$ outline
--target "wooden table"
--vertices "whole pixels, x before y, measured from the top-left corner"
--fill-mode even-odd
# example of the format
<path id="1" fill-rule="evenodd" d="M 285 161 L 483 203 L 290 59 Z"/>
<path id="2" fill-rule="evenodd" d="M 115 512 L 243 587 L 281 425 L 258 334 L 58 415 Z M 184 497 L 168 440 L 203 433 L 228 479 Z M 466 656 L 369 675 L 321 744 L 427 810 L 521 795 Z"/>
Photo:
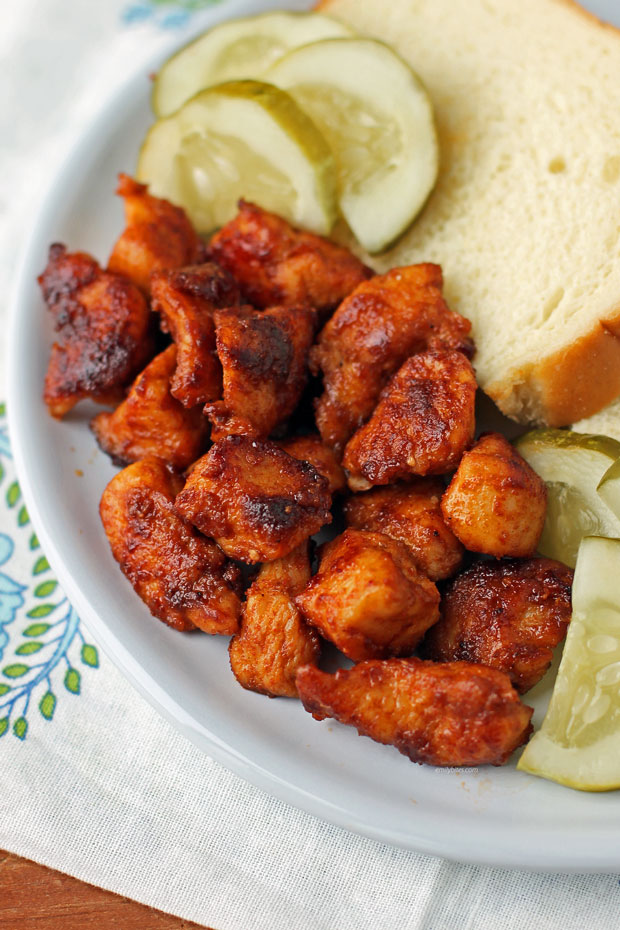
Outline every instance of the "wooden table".
<path id="1" fill-rule="evenodd" d="M 196 924 L 163 913 L 16 856 L 0 850 L 0 930 L 205 930 Z"/>

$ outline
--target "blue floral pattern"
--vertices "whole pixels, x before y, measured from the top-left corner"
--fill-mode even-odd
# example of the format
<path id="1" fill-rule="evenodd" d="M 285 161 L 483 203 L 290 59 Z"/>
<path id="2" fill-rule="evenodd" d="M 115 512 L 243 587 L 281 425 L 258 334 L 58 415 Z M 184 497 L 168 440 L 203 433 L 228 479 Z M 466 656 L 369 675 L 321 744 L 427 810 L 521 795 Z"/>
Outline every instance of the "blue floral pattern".
<path id="1" fill-rule="evenodd" d="M 14 471 L 8 435 L 4 405 L 0 405 L 0 510 L 3 514 L 3 525 L 9 532 L 0 532 L 0 683 L 0 738 L 10 731 L 20 740 L 26 739 L 33 709 L 39 720 L 52 721 L 61 694 L 80 695 L 83 669 L 95 669 L 100 665 L 97 648 L 86 641 L 77 615 L 53 578 L 49 564 L 31 527 L 29 518 Z M 28 583 L 24 584 L 24 564 L 30 564 Z"/>
<path id="2" fill-rule="evenodd" d="M 126 24 L 142 23 L 148 20 L 164 28 L 180 28 L 187 25 L 193 12 L 216 4 L 222 0 L 137 0 L 128 5 L 124 10 L 122 16 Z"/>

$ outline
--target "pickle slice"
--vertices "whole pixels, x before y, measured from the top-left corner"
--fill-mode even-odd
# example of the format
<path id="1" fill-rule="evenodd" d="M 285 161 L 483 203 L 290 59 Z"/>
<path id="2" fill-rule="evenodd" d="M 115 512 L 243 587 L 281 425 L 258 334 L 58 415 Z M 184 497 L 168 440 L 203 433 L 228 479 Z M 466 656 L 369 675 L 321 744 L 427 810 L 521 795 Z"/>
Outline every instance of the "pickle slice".
<path id="1" fill-rule="evenodd" d="M 242 79 L 259 78 L 269 66 L 290 49 L 325 38 L 350 36 L 354 33 L 350 28 L 328 16 L 317 13 L 272 12 L 228 21 L 214 27 L 187 45 L 167 60 L 158 73 L 154 83 L 151 101 L 156 117 L 168 116 L 201 90 L 214 84 Z"/>
<path id="2" fill-rule="evenodd" d="M 602 791 L 620 788 L 620 539 L 585 537 L 579 550 L 573 588 L 573 613 L 551 700 L 541 728 L 529 742 L 518 763 L 519 769 L 583 791 Z"/>
<path id="3" fill-rule="evenodd" d="M 289 92 L 320 129 L 331 148 L 337 164 L 340 209 L 357 240 L 372 254 L 385 250 L 406 230 L 425 203 L 437 179 L 439 158 L 432 106 L 424 85 L 404 60 L 385 44 L 371 39 L 329 39 L 303 46 L 285 55 L 266 72 L 264 78 Z"/>
<path id="4" fill-rule="evenodd" d="M 148 132 L 140 152 L 137 170 L 138 179 L 147 184 L 155 196 L 163 197 L 184 208 L 199 232 L 209 233 L 236 215 L 238 198 L 242 197 L 283 216 L 291 222 L 323 235 L 329 234 L 337 215 L 335 167 L 330 149 L 318 130 L 287 93 L 271 85 L 255 81 L 239 81 L 220 85 L 200 92 L 171 116 L 157 121 Z"/>
<path id="5" fill-rule="evenodd" d="M 574 433 L 567 430 L 543 429 L 528 432 L 515 442 L 516 448 L 531 466 L 546 481 L 548 493 L 547 517 L 538 548 L 540 553 L 574 567 L 581 538 L 588 535 L 620 537 L 620 520 L 596 490 L 601 478 L 620 455 L 620 442 L 608 437 Z"/>

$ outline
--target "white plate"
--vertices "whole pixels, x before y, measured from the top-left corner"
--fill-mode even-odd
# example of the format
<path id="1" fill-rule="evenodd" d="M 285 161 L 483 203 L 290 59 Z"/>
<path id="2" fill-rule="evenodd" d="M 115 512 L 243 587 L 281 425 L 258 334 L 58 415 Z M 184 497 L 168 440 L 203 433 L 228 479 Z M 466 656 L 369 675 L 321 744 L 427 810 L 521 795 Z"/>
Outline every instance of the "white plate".
<path id="1" fill-rule="evenodd" d="M 147 69 L 132 79 L 92 122 L 53 186 L 36 222 L 19 271 L 10 332 L 9 413 L 14 451 L 27 505 L 50 561 L 68 595 L 100 645 L 137 688 L 179 731 L 231 770 L 274 795 L 325 820 L 385 842 L 462 861 L 499 866 L 586 871 L 616 870 L 620 865 L 620 794 L 582 794 L 517 772 L 513 766 L 454 771 L 414 765 L 394 750 L 359 737 L 354 730 L 328 721 L 316 723 L 295 700 L 270 700 L 240 688 L 229 671 L 226 639 L 204 636 L 181 636 L 150 616 L 114 563 L 97 515 L 101 490 L 116 471 L 98 449 L 87 425 L 93 411 L 82 406 L 61 424 L 51 419 L 40 398 L 52 334 L 35 279 L 45 264 L 49 242 L 63 241 L 72 249 L 86 249 L 104 261 L 122 225 L 121 205 L 113 193 L 117 171 L 133 169 L 140 140 L 149 121 Z M 538 724 L 549 695 L 549 683 L 542 682 L 535 691 Z M 247 3 L 247 12 L 267 4 Z"/>

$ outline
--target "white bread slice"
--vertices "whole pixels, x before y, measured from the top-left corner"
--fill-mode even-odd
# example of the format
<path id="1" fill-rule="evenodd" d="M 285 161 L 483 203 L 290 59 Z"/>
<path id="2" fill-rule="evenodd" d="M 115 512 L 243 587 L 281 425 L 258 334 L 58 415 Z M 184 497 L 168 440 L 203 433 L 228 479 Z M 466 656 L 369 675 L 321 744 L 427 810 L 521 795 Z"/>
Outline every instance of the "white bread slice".
<path id="1" fill-rule="evenodd" d="M 572 428 L 577 432 L 601 435 L 605 435 L 620 441 L 620 397 L 617 400 L 589 418 L 583 419 L 575 423 Z"/>
<path id="2" fill-rule="evenodd" d="M 422 215 L 395 248 L 371 263 L 379 269 L 421 260 L 441 263 L 446 279 L 446 296 L 452 307 L 472 319 L 478 350 L 475 361 L 480 384 L 506 414 L 522 422 L 563 426 L 596 412 L 620 393 L 620 31 L 604 25 L 570 0 L 324 0 L 319 7 L 365 34 L 390 42 L 426 82 L 435 110 L 442 156 L 439 182 Z"/>

